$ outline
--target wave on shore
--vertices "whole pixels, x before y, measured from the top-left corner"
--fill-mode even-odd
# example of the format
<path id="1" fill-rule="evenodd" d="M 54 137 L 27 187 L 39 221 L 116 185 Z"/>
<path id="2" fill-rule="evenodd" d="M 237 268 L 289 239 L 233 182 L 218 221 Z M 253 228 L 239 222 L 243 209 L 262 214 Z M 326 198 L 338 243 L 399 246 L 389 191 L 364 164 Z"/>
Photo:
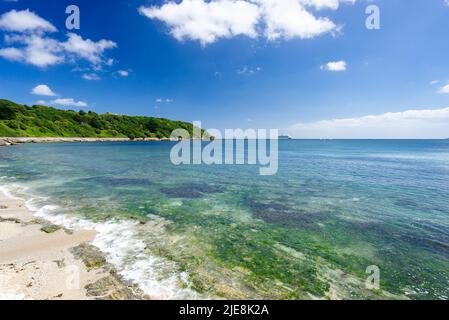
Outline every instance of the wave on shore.
<path id="1" fill-rule="evenodd" d="M 188 273 L 184 272 L 177 272 L 175 264 L 163 258 L 151 255 L 146 252 L 146 243 L 139 238 L 137 229 L 139 222 L 120 220 L 114 220 L 103 222 L 95 222 L 82 218 L 58 212 L 59 207 L 51 203 L 49 198 L 33 195 L 29 191 L 27 187 L 14 183 L 4 183 L 5 177 L 1 177 L 0 182 L 0 191 L 8 197 L 16 199 L 23 199 L 27 208 L 37 217 L 71 230 L 94 230 L 97 234 L 92 244 L 104 253 L 107 261 L 117 269 L 117 274 L 125 280 L 137 284 L 142 291 L 153 299 L 197 299 L 197 293 L 189 288 Z"/>

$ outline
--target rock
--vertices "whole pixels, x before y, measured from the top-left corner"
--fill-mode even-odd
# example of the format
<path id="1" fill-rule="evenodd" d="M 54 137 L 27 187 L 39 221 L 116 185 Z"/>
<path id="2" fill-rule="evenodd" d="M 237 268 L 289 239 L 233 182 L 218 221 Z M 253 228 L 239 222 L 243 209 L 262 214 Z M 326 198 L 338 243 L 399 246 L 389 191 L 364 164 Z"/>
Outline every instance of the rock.
<path id="1" fill-rule="evenodd" d="M 94 283 L 90 284 L 85 287 L 88 296 L 93 297 L 99 300 L 136 300 L 149 299 L 149 297 L 145 296 L 142 291 L 133 285 L 127 285 L 118 280 L 117 278 L 111 275 L 101 279 Z"/>
<path id="2" fill-rule="evenodd" d="M 60 227 L 56 225 L 51 224 L 47 224 L 43 226 L 42 225 L 41 231 L 46 233 L 49 234 L 53 233 L 57 231 L 61 230 L 61 227 Z"/>
<path id="3" fill-rule="evenodd" d="M 77 259 L 81 259 L 88 269 L 97 269 L 106 266 L 106 260 L 103 253 L 95 247 L 87 243 L 84 243 L 80 245 L 71 249 L 71 251 Z"/>
<path id="4" fill-rule="evenodd" d="M 22 221 L 16 218 L 4 218 L 0 217 L 0 222 L 12 222 L 18 224 L 22 224 Z"/>
<path id="5" fill-rule="evenodd" d="M 11 144 L 8 140 L 2 139 L 0 139 L 0 146 L 10 146 Z"/>
<path id="6" fill-rule="evenodd" d="M 108 264 L 103 253 L 99 249 L 88 243 L 84 243 L 70 250 L 75 257 L 76 258 L 82 260 L 88 269 L 98 269 L 102 267 L 103 271 L 109 270 L 109 275 L 97 281 L 86 286 L 85 287 L 88 296 L 93 297 L 98 300 L 143 300 L 141 299 L 149 300 L 150 298 L 146 295 L 134 284 L 130 282 L 124 281 L 118 276 L 113 267 Z"/>

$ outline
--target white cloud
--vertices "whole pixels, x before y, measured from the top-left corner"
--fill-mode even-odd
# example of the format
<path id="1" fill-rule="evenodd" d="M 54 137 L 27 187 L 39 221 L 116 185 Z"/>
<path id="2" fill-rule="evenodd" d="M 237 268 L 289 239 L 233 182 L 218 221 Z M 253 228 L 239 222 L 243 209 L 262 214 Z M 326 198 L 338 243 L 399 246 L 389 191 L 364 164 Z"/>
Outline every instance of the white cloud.
<path id="1" fill-rule="evenodd" d="M 54 39 L 39 35 L 23 35 L 5 36 L 6 43 L 22 45 L 19 47 L 12 47 L 0 49 L 0 56 L 8 60 L 19 61 L 43 68 L 49 66 L 70 61 L 82 60 L 86 60 L 95 66 L 103 63 L 103 54 L 105 50 L 115 48 L 116 44 L 112 41 L 102 40 L 95 42 L 89 39 L 84 39 L 80 36 L 69 32 L 67 41 L 61 42 Z"/>
<path id="2" fill-rule="evenodd" d="M 81 108 L 89 106 L 86 102 L 82 101 L 77 101 L 72 98 L 58 98 L 47 102 L 43 100 L 40 100 L 36 102 L 36 104 L 41 105 L 56 105 L 68 107 L 76 107 Z M 48 85 L 42 84 L 41 84 L 32 89 L 31 93 L 35 95 L 48 96 L 57 96 L 57 94 L 52 91 Z"/>
<path id="3" fill-rule="evenodd" d="M 56 95 L 47 85 L 43 84 L 41 84 L 32 89 L 32 91 L 31 93 L 35 95 L 48 96 L 56 96 Z"/>
<path id="4" fill-rule="evenodd" d="M 76 101 L 72 98 L 60 98 L 52 101 L 53 104 L 55 104 L 68 107 L 77 107 L 81 108 L 86 107 L 89 105 L 85 102 L 81 101 Z"/>
<path id="5" fill-rule="evenodd" d="M 119 69 L 118 74 L 123 77 L 127 77 L 129 76 L 129 72 L 125 70 L 120 70 Z"/>
<path id="6" fill-rule="evenodd" d="M 442 94 L 449 94 L 449 84 L 447 85 L 446 85 L 441 88 L 440 88 L 438 92 Z"/>
<path id="7" fill-rule="evenodd" d="M 256 26 L 260 16 L 259 7 L 256 5 L 247 1 L 235 0 L 222 0 L 207 2 L 203 0 L 184 0 L 178 3 L 172 1 L 164 4 L 160 7 L 155 6 L 147 7 L 140 7 L 139 12 L 149 18 L 164 21 L 170 28 L 170 33 L 178 40 L 190 39 L 199 41 L 204 45 L 212 43 L 221 38 L 228 38 L 239 35 L 245 35 L 253 38 L 257 36 Z"/>
<path id="8" fill-rule="evenodd" d="M 264 22 L 266 26 L 264 34 L 270 40 L 276 40 L 281 38 L 290 39 L 294 38 L 309 39 L 333 31 L 338 31 L 337 25 L 329 19 L 321 17 L 317 18 L 300 3 L 303 1 L 293 0 L 257 0 L 262 11 Z M 317 1 L 308 1 L 312 3 Z"/>
<path id="9" fill-rule="evenodd" d="M 102 64 L 111 64 L 115 61 L 112 59 L 104 59 L 103 55 L 106 50 L 112 49 L 117 47 L 116 43 L 110 40 L 100 40 L 96 42 L 89 39 L 84 39 L 79 35 L 72 33 L 67 33 L 67 41 L 61 41 L 48 37 L 44 32 L 56 32 L 56 28 L 47 21 L 41 18 L 28 10 L 18 11 L 12 10 L 2 15 L 0 19 L 0 28 L 9 33 L 5 35 L 5 41 L 9 46 L 5 48 L 0 48 L 0 57 L 13 61 L 18 61 L 43 68 L 54 65 L 66 62 L 74 62 L 80 60 L 84 60 L 92 64 L 94 69 L 100 69 Z"/>
<path id="10" fill-rule="evenodd" d="M 391 112 L 378 115 L 371 115 L 355 118 L 348 118 L 327 120 L 305 123 L 297 123 L 289 128 L 289 132 L 294 136 L 300 138 L 319 138 L 348 139 L 352 138 L 361 139 L 418 139 L 449 138 L 449 108 L 442 109 L 433 109 L 409 110 L 402 112 Z"/>
<path id="11" fill-rule="evenodd" d="M 347 67 L 347 65 L 346 61 L 336 61 L 334 62 L 329 62 L 324 65 L 321 66 L 321 69 L 326 71 L 337 72 L 346 71 Z"/>
<path id="12" fill-rule="evenodd" d="M 0 49 L 0 57 L 2 57 L 8 60 L 15 61 L 20 61 L 24 59 L 24 55 L 22 51 L 16 48 L 9 47 L 11 48 L 6 48 Z"/>
<path id="13" fill-rule="evenodd" d="M 177 2 L 169 1 L 160 6 L 139 7 L 139 12 L 148 18 L 162 21 L 169 27 L 170 33 L 173 37 L 180 41 L 187 39 L 199 41 L 203 45 L 211 44 L 222 38 L 229 38 L 241 35 L 253 38 L 263 36 L 270 40 L 299 38 L 304 39 L 312 38 L 326 33 L 339 31 L 339 27 L 327 17 L 318 17 L 308 9 L 312 8 L 317 10 L 326 9 L 337 10 L 341 2 L 348 2 L 352 3 L 356 0 L 213 0 L 209 1 L 203 0 L 182 0 Z"/>
<path id="14" fill-rule="evenodd" d="M 89 74 L 84 74 L 83 73 L 82 78 L 89 81 L 97 81 L 102 79 L 97 75 L 98 74 L 93 73 Z"/>
<path id="15" fill-rule="evenodd" d="M 330 9 L 334 10 L 338 9 L 339 5 L 339 0 L 300 0 L 300 3 L 304 5 L 313 7 L 318 10 L 325 9 Z"/>
<path id="16" fill-rule="evenodd" d="M 25 44 L 25 47 L 19 49 L 22 51 L 23 58 L 23 62 L 34 65 L 40 67 L 44 67 L 61 63 L 64 61 L 64 57 L 61 54 L 61 50 L 58 41 L 49 38 L 41 37 L 37 35 L 30 36 L 16 37 L 12 39 L 21 43 Z"/>
<path id="17" fill-rule="evenodd" d="M 102 56 L 105 50 L 114 48 L 118 47 L 116 43 L 112 41 L 103 39 L 97 42 L 95 42 L 89 39 L 84 40 L 81 36 L 73 33 L 68 33 L 68 40 L 61 45 L 66 52 L 72 53 L 81 58 L 85 59 L 94 64 L 99 64 L 102 60 Z"/>
<path id="18" fill-rule="evenodd" d="M 51 32 L 55 32 L 58 30 L 51 23 L 40 17 L 28 9 L 21 11 L 12 10 L 0 16 L 0 29 L 15 32 L 28 32 L 32 31 Z"/>

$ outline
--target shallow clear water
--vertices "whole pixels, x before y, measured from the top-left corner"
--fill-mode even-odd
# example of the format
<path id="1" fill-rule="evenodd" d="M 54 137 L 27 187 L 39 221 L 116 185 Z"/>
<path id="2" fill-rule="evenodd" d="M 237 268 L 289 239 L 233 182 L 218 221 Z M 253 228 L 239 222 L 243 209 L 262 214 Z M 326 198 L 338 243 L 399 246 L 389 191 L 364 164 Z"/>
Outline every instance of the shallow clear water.
<path id="1" fill-rule="evenodd" d="M 169 157 L 171 143 L 102 143 L 22 145 L 0 149 L 0 185 L 14 193 L 27 197 L 29 206 L 42 215 L 59 223 L 89 226 L 100 232 L 95 244 L 106 252 L 111 263 L 115 264 L 123 277 L 138 282 L 145 291 L 159 298 L 259 298 L 292 299 L 316 297 L 363 298 L 408 297 L 414 299 L 448 299 L 449 292 L 449 141 L 279 141 L 279 174 L 265 177 L 259 176 L 258 166 L 173 166 Z M 373 264 L 380 268 L 380 290 L 365 289 L 366 269 Z"/>

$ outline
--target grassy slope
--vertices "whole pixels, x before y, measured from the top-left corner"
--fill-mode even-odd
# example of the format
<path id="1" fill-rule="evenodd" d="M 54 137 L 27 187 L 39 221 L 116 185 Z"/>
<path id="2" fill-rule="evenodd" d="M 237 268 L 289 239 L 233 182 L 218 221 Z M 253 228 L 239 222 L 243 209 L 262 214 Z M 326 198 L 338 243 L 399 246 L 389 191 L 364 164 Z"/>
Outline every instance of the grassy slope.
<path id="1" fill-rule="evenodd" d="M 139 138 L 168 138 L 173 130 L 180 128 L 188 130 L 191 134 L 193 128 L 192 124 L 179 121 L 173 121 L 165 119 L 135 116 L 137 117 L 120 115 L 106 114 L 100 115 L 90 111 L 88 112 L 81 111 L 77 112 L 70 110 L 61 110 L 50 107 L 42 106 L 36 106 L 30 107 L 17 104 L 7 100 L 0 99 L 0 137 L 80 137 Z"/>

